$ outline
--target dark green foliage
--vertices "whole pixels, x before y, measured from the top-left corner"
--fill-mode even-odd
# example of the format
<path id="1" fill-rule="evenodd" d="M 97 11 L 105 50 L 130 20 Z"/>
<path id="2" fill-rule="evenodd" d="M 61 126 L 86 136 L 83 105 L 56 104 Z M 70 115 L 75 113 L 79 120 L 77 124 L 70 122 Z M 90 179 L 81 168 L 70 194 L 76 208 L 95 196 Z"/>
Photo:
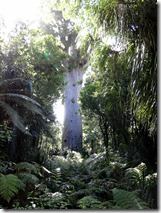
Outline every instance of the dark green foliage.
<path id="1" fill-rule="evenodd" d="M 66 201 L 64 195 L 59 192 L 57 192 L 53 193 L 49 192 L 46 191 L 46 192 L 38 197 L 29 198 L 30 202 L 30 204 L 24 208 L 27 209 L 32 209 L 36 210 L 51 209 L 67 209 L 68 203 L 68 201 Z"/>
<path id="2" fill-rule="evenodd" d="M 104 0 L 100 1 L 86 1 L 85 5 L 83 1 L 76 2 L 81 6 L 77 7 L 80 22 L 78 24 L 80 35 L 80 42 L 85 50 L 89 58 L 89 63 L 92 68 L 86 80 L 86 84 L 81 93 L 82 114 L 86 117 L 90 117 L 94 124 L 96 119 L 99 125 L 97 123 L 97 131 L 99 128 L 102 135 L 102 139 L 99 143 L 104 140 L 104 146 L 108 147 L 109 144 L 117 150 L 124 149 L 124 155 L 127 150 L 128 159 L 134 165 L 144 162 L 146 163 L 148 171 L 156 171 L 157 153 L 157 98 L 156 94 L 157 88 L 157 21 L 157 4 L 156 0 L 150 1 L 151 0 L 143 1 L 139 0 L 134 2 L 128 1 L 118 1 Z M 91 130 L 88 126 L 89 122 L 85 119 L 85 123 L 84 128 Z M 92 138 L 90 130 L 87 136 L 85 135 L 86 138 Z M 89 141 L 92 147 L 93 142 Z M 115 44 L 111 43 L 115 40 Z M 93 135 L 96 135 L 94 130 Z"/>
<path id="3" fill-rule="evenodd" d="M 38 169 L 34 166 L 36 165 L 26 162 L 21 162 L 17 164 L 14 166 L 14 170 L 15 168 L 16 172 L 20 172 L 25 171 L 28 173 L 33 173 L 37 174 L 38 173 Z"/>
<path id="4" fill-rule="evenodd" d="M 124 186 L 125 186 L 127 190 L 137 190 L 140 192 L 141 198 L 145 200 L 149 205 L 151 208 L 155 208 L 157 204 L 156 202 L 157 194 L 157 173 L 149 174 L 147 172 L 147 168 L 145 164 L 146 163 L 142 163 L 137 166 L 133 168 L 130 168 L 126 169 L 126 170 L 124 178 L 125 182 Z"/>
<path id="5" fill-rule="evenodd" d="M 128 186 L 128 187 L 132 187 L 131 189 L 141 188 L 144 187 L 145 183 L 145 179 L 147 172 L 147 168 L 145 164 L 146 163 L 142 163 L 140 164 L 136 167 L 132 168 L 128 168 L 125 173 L 125 176 L 126 182 Z"/>
<path id="6" fill-rule="evenodd" d="M 0 196 L 9 203 L 12 198 L 18 193 L 20 189 L 24 189 L 24 185 L 22 180 L 17 177 L 16 175 L 10 174 L 6 175 L 0 174 Z"/>
<path id="7" fill-rule="evenodd" d="M 156 208 L 156 192 L 157 184 L 156 186 L 157 174 L 147 174 L 146 165 L 143 163 L 133 168 L 126 168 L 126 162 L 123 158 L 121 163 L 114 161 L 107 163 L 105 153 L 91 155 L 88 159 L 85 160 L 81 158 L 80 153 L 73 152 L 66 150 L 68 154 L 64 157 L 63 155 L 55 156 L 52 161 L 48 159 L 43 166 L 37 163 L 31 163 L 25 162 L 17 163 L 8 163 L 8 167 L 4 168 L 5 162 L 1 165 L 2 178 L 4 183 L 4 177 L 7 177 L 6 172 L 12 172 L 13 184 L 8 184 L 9 191 L 7 195 L 4 192 L 4 185 L 1 186 L 0 193 L 6 200 L 10 201 L 9 205 L 3 202 L 3 208 L 20 209 L 67 209 L 141 209 Z M 112 148 L 108 155 L 112 160 L 113 152 Z M 119 154 L 118 152 L 115 160 L 119 160 Z M 22 184 L 17 186 L 20 182 Z"/>
<path id="8" fill-rule="evenodd" d="M 149 209 L 148 204 L 139 198 L 138 193 L 136 191 L 130 192 L 120 189 L 117 189 L 115 188 L 111 191 L 113 192 L 114 200 L 116 203 L 116 209 L 125 209 L 138 210 Z"/>
<path id="9" fill-rule="evenodd" d="M 0 125 L 0 143 L 7 141 L 5 140 L 10 140 L 13 134 L 13 132 L 11 128 L 6 126 Z"/>
<path id="10" fill-rule="evenodd" d="M 143 197 L 147 203 L 148 203 L 150 207 L 155 209 L 156 207 L 157 209 L 157 197 L 158 195 L 157 190 L 158 186 L 157 173 L 152 173 L 154 174 L 150 174 L 145 177 L 145 183 L 144 188 Z"/>
<path id="11" fill-rule="evenodd" d="M 19 172 L 17 175 L 19 178 L 20 179 L 24 182 L 22 183 L 25 183 L 25 185 L 29 185 L 27 186 L 32 185 L 33 185 L 33 186 L 39 183 L 39 179 L 34 175 L 26 172 Z"/>
<path id="12" fill-rule="evenodd" d="M 81 209 L 101 209 L 101 202 L 95 198 L 91 196 L 86 196 L 84 197 L 78 201 L 78 204 Z"/>
<path id="13" fill-rule="evenodd" d="M 11 145 L 15 152 L 10 151 L 5 159 L 9 158 L 9 160 L 17 162 L 20 161 L 37 160 L 39 154 L 41 139 L 45 136 L 52 139 L 52 143 L 58 137 L 51 131 L 54 123 L 56 127 L 55 117 L 53 113 L 53 104 L 60 95 L 63 88 L 64 82 L 63 77 L 64 73 L 64 69 L 62 65 L 62 61 L 65 56 L 58 46 L 56 40 L 53 35 L 45 34 L 44 35 L 40 29 L 33 29 L 27 24 L 19 22 L 13 31 L 8 37 L 9 39 L 7 43 L 3 42 L 1 50 L 4 55 L 1 62 L 2 69 L 0 71 L 0 124 L 6 125 L 12 129 L 18 128 L 21 131 L 14 132 L 14 137 L 11 138 L 15 141 Z M 31 148 L 32 152 L 32 159 L 29 154 Z M 36 150 L 35 157 L 33 151 Z M 10 140 L 6 140 L 8 144 Z"/>
<path id="14" fill-rule="evenodd" d="M 7 159 L 8 153 L 7 141 L 10 141 L 13 136 L 13 132 L 12 128 L 8 127 L 6 126 L 8 125 L 0 125 L 0 160 L 1 160 L 5 161 L 3 160 Z M 1 170 L 0 172 L 1 174 Z"/>

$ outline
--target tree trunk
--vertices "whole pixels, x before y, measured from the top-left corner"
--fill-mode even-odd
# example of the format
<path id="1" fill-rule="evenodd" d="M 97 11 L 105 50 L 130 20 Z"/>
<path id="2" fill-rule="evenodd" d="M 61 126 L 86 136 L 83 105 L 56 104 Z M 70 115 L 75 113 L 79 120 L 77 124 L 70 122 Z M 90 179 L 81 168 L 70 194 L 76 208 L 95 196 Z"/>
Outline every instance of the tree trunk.
<path id="1" fill-rule="evenodd" d="M 75 68 L 70 71 L 67 71 L 65 76 L 67 84 L 65 88 L 64 96 L 64 106 L 65 112 L 64 123 L 64 127 L 62 143 L 62 148 L 67 147 L 72 150 L 79 151 L 83 150 L 82 149 L 82 119 L 80 114 L 79 113 L 78 95 L 82 87 L 83 69 L 81 68 Z"/>
<path id="2" fill-rule="evenodd" d="M 65 86 L 64 97 L 64 110 L 65 108 L 64 127 L 62 141 L 62 148 L 67 147 L 72 150 L 80 151 L 82 148 L 82 121 L 81 116 L 79 113 L 78 95 L 82 87 L 83 70 L 82 68 L 86 61 L 82 56 L 76 44 L 77 33 L 75 29 L 74 23 L 69 20 L 64 19 L 62 12 L 63 11 L 59 11 L 53 10 L 52 13 L 54 17 L 55 22 L 54 29 L 58 28 L 57 29 L 57 31 L 55 35 L 57 37 L 59 34 L 59 38 L 63 45 L 64 46 L 63 50 L 69 58 L 64 60 L 64 66 L 66 69 L 66 73 L 65 78 L 67 85 Z"/>

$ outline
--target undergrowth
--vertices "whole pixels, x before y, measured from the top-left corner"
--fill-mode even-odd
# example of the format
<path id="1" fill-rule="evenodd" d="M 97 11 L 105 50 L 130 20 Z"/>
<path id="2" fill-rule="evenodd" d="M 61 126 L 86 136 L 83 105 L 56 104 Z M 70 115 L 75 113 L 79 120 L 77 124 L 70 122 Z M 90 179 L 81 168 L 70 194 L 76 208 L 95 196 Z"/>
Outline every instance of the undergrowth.
<path id="1" fill-rule="evenodd" d="M 41 165 L 35 162 L 19 162 L 21 163 L 5 162 L 6 161 L 0 163 L 0 204 L 2 208 L 7 209 L 66 209 L 131 209 L 135 210 L 148 209 L 154 209 L 158 207 L 156 201 L 157 199 L 157 174 L 148 174 L 146 166 L 143 162 L 133 168 L 128 168 L 125 160 L 119 156 L 119 152 L 115 153 L 111 149 L 111 157 L 109 162 L 107 162 L 105 153 L 94 154 L 85 159 L 83 159 L 80 153 L 67 150 L 65 154 L 64 153 L 47 158 Z"/>

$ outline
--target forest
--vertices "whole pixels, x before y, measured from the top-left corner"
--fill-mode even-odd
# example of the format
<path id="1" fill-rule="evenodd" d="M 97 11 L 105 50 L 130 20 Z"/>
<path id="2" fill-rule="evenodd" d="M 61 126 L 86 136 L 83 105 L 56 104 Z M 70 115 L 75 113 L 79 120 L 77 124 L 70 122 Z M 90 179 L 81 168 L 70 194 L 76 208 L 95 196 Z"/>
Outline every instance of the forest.
<path id="1" fill-rule="evenodd" d="M 42 0 L 40 4 L 41 16 L 38 21 L 34 20 L 28 21 L 18 20 L 12 30 L 6 35 L 5 20 L 0 15 L 0 209 L 27 210 L 62 209 L 91 210 L 151 210 L 158 209 L 157 168 L 158 157 L 157 152 L 157 9 L 157 0 Z M 54 106 L 60 100 L 64 108 L 64 123 L 60 125 Z"/>

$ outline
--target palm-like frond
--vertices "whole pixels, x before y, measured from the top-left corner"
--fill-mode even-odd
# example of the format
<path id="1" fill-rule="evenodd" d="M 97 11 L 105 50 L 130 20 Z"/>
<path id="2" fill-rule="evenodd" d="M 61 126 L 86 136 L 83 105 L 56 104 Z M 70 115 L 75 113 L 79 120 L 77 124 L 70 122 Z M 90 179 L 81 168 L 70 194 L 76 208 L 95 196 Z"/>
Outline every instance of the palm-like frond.
<path id="1" fill-rule="evenodd" d="M 42 115 L 42 112 L 40 108 L 39 109 L 40 105 L 37 101 L 36 101 L 29 97 L 25 95 L 13 93 L 3 93 L 5 94 L 0 94 L 1 99 L 6 101 L 8 101 L 6 100 L 15 102 L 19 105 L 22 105 L 33 112 L 37 113 L 38 114 Z"/>
<path id="2" fill-rule="evenodd" d="M 15 99 L 13 98 L 16 98 L 28 101 L 40 107 L 40 104 L 36 101 L 29 97 L 25 95 L 14 93 L 4 93 L 0 94 L 1 98 L 5 97 L 4 98 L 4 99 L 8 99 L 6 98 L 13 100 Z"/>
<path id="3" fill-rule="evenodd" d="M 3 101 L 0 100 L 0 105 L 4 110 L 4 111 L 10 118 L 16 127 L 20 130 L 26 134 L 29 134 L 30 136 L 30 134 L 26 129 L 23 119 L 17 112 L 15 109 L 14 109 L 8 104 Z"/>
<path id="4" fill-rule="evenodd" d="M 18 79 L 17 81 L 9 79 L 10 80 L 5 81 L 0 83 L 0 88 L 2 89 L 0 95 L 0 105 L 3 109 L 4 112 L 9 116 L 11 120 L 17 128 L 26 134 L 30 134 L 26 129 L 25 122 L 24 124 L 24 119 L 18 112 L 21 106 L 22 106 L 33 113 L 35 113 L 41 115 L 43 118 L 43 113 L 41 109 L 39 108 L 41 107 L 39 103 L 31 98 L 25 95 L 11 92 L 6 93 L 5 90 L 8 91 L 10 91 L 10 89 L 7 89 L 7 86 L 9 86 L 13 87 L 14 84 L 14 90 L 15 88 L 16 83 L 18 80 L 18 84 L 23 84 L 23 79 Z M 26 81 L 25 82 L 27 85 Z M 14 104 L 14 108 L 13 106 Z"/>
<path id="5" fill-rule="evenodd" d="M 0 194 L 4 200 L 6 200 L 8 202 L 13 198 L 15 194 L 17 194 L 20 189 L 24 187 L 24 185 L 22 181 L 16 176 L 12 174 L 5 175 L 1 174 L 0 179 Z"/>

